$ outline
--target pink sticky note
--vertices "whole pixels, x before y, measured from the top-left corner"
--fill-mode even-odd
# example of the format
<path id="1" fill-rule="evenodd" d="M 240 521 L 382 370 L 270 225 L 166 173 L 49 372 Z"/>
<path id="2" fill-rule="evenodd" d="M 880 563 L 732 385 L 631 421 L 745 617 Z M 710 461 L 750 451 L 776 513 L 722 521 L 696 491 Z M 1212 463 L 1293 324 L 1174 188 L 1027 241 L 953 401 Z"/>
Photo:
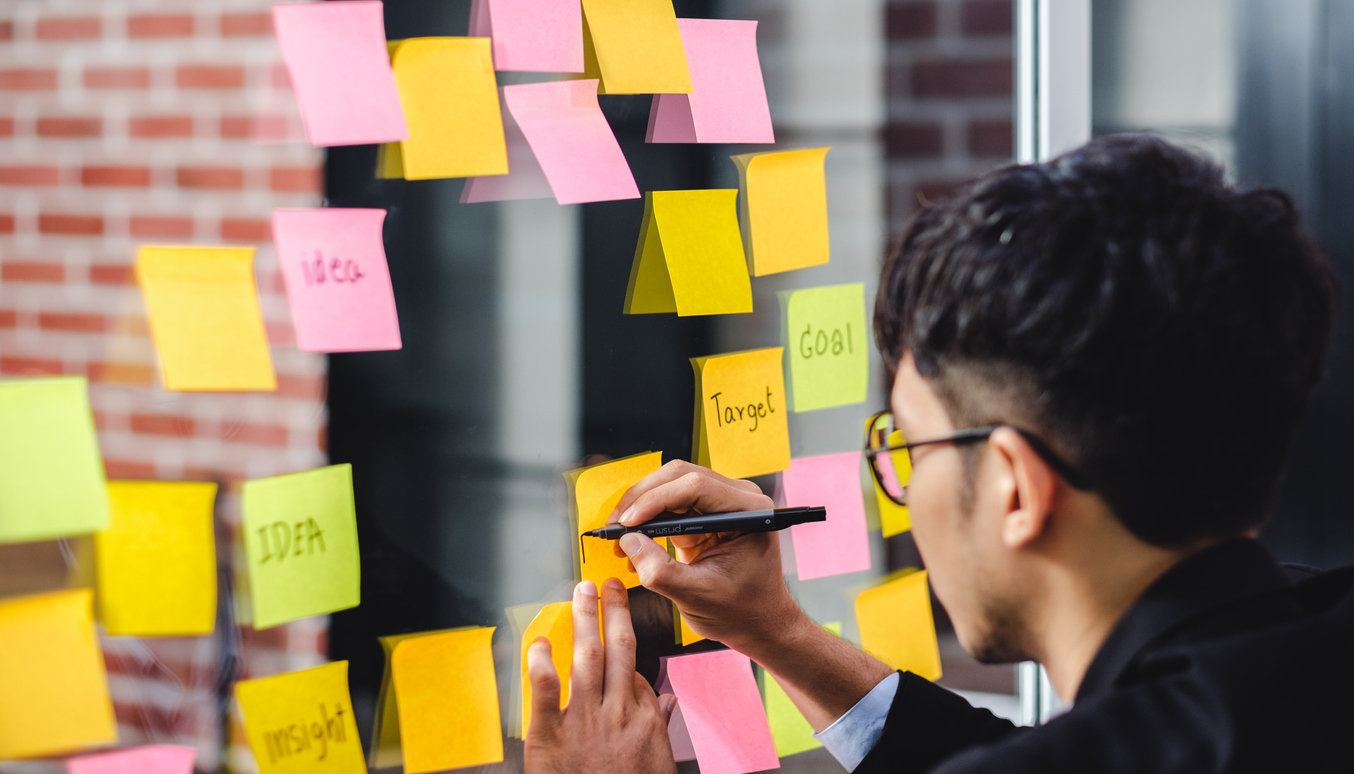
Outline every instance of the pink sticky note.
<path id="1" fill-rule="evenodd" d="M 273 214 L 273 232 L 290 304 L 299 350 L 310 352 L 345 352 L 401 349 L 401 341 L 392 287 L 382 241 L 382 227 L 386 212 L 380 209 L 276 209 Z"/>
<path id="2" fill-rule="evenodd" d="M 666 658 L 663 663 L 663 677 L 677 697 L 683 721 L 702 774 L 738 774 L 780 768 L 765 712 L 748 657 L 730 649 Z"/>
<path id="3" fill-rule="evenodd" d="M 864 505 L 859 475 L 861 452 L 847 453 L 792 459 L 790 468 L 783 472 L 781 481 L 787 507 L 824 506 L 827 512 L 827 521 L 795 525 L 791 527 L 798 578 L 805 580 L 870 569 L 871 563 Z"/>
<path id="4" fill-rule="evenodd" d="M 504 101 L 527 141 L 542 169 L 559 204 L 568 204 L 638 198 L 640 194 L 627 162 L 611 129 L 600 109 L 597 97 L 598 79 L 580 79 L 506 86 L 503 90 Z"/>
<path id="5" fill-rule="evenodd" d="M 169 745 L 153 745 L 69 758 L 67 762 L 67 774 L 192 774 L 196 751 L 193 747 Z"/>
<path id="6" fill-rule="evenodd" d="M 407 139 L 408 133 L 388 55 L 383 20 L 382 3 L 377 0 L 335 0 L 331 2 L 275 5 L 273 11 L 276 35 L 295 90 L 308 139 L 315 147 L 382 143 Z"/>
<path id="7" fill-rule="evenodd" d="M 774 143 L 774 136 L 767 98 L 756 46 L 756 21 L 701 19 L 677 19 L 694 91 L 690 94 L 660 94 L 653 97 L 646 141 L 654 143 Z"/>
<path id="8" fill-rule="evenodd" d="M 584 72 L 581 0 L 473 0 L 470 15 L 471 35 L 492 38 L 492 53 L 495 71 Z"/>
<path id="9" fill-rule="evenodd" d="M 505 175 L 492 175 L 467 178 L 460 197 L 460 203 L 470 203 L 539 198 L 548 198 L 553 195 L 549 182 L 519 126 L 513 117 L 511 111 L 502 111 L 509 168 L 509 173 Z M 503 100 L 501 87 L 499 99 Z"/>

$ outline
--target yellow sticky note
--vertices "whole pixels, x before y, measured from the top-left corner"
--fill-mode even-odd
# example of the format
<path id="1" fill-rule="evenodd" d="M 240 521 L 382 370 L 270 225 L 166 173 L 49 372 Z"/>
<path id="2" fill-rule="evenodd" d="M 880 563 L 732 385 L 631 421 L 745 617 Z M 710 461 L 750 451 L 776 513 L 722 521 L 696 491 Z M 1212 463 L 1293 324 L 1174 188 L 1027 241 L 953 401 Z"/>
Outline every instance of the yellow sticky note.
<path id="1" fill-rule="evenodd" d="M 307 774 L 311 772 L 327 774 L 365 774 L 366 770 L 348 688 L 348 661 L 339 661 L 315 668 L 237 683 L 235 689 L 244 717 L 245 732 L 261 774 Z"/>
<path id="2" fill-rule="evenodd" d="M 551 642 L 552 661 L 560 681 L 561 691 L 560 699 L 562 708 L 567 703 L 569 695 L 569 681 L 571 669 L 573 643 L 572 602 L 559 602 L 546 605 L 525 630 L 521 642 L 521 671 L 522 689 L 521 730 L 524 739 L 529 728 L 532 710 L 532 694 L 528 669 L 527 652 L 533 642 L 540 637 L 544 637 Z"/>
<path id="3" fill-rule="evenodd" d="M 919 570 L 859 593 L 855 601 L 855 611 L 863 649 L 879 658 L 892 668 L 910 671 L 929 680 L 938 680 L 942 674 L 940 657 L 930 602 L 926 570 Z"/>
<path id="4" fill-rule="evenodd" d="M 681 37 L 672 0 L 583 0 L 585 78 L 600 78 L 598 94 L 646 94 L 677 93 L 690 94 L 693 90 Z"/>
<path id="5" fill-rule="evenodd" d="M 377 179 L 403 179 L 405 175 L 401 152 L 401 143 L 396 141 L 391 143 L 383 143 L 378 146 L 376 173 Z"/>
<path id="6" fill-rule="evenodd" d="M 103 659 L 93 624 L 92 593 L 88 588 L 11 599 L 0 602 L 0 760 L 55 755 L 118 740 Z"/>
<path id="7" fill-rule="evenodd" d="M 340 464 L 303 472 L 245 482 L 243 489 L 243 528 L 248 564 L 254 628 L 263 629 L 303 617 L 325 614 L 357 606 L 360 601 L 360 564 L 350 464 Z"/>
<path id="8" fill-rule="evenodd" d="M 824 162 L 829 147 L 813 149 L 736 155 L 732 157 L 738 168 L 740 180 L 740 220 L 751 272 L 755 277 L 828 263 L 830 255 Z"/>
<path id="9" fill-rule="evenodd" d="M 910 515 L 907 507 L 898 505 L 891 500 L 872 474 L 870 478 L 875 494 L 875 500 L 879 513 L 883 537 L 887 537 L 905 532 L 910 530 Z M 911 459 L 906 450 L 890 453 L 894 468 L 905 484 L 910 479 L 911 467 Z M 888 438 L 887 444 L 891 446 L 905 443 L 901 432 L 895 430 Z M 870 424 L 867 419 L 867 432 Z"/>
<path id="10" fill-rule="evenodd" d="M 694 631 L 680 611 L 674 603 L 672 607 L 674 621 L 675 637 L 676 644 L 684 647 L 703 640 L 706 638 Z"/>
<path id="11" fill-rule="evenodd" d="M 785 316 L 785 343 L 789 365 L 793 411 L 802 412 L 863 402 L 867 398 L 869 331 L 867 326 L 863 283 L 852 283 L 799 290 L 778 292 Z"/>
<path id="12" fill-rule="evenodd" d="M 753 312 L 753 302 L 735 206 L 737 190 L 648 191 L 645 196 L 645 212 L 624 305 L 625 314 L 676 313 L 680 316 L 743 313 Z"/>
<path id="13" fill-rule="evenodd" d="M 784 470 L 790 466 L 790 450 L 783 373 L 781 368 L 782 348 L 778 347 L 691 359 L 696 378 L 696 412 L 694 432 L 696 437 L 697 463 L 732 478 L 745 478 Z"/>
<path id="14" fill-rule="evenodd" d="M 771 674 L 759 669 L 761 680 L 762 695 L 768 721 L 778 757 L 783 757 L 818 748 L 823 745 L 813 735 L 813 728 L 778 682 Z M 841 633 L 841 622 L 834 622 L 822 626 L 838 637 Z"/>
<path id="15" fill-rule="evenodd" d="M 107 487 L 111 513 L 109 528 L 94 535 L 100 617 L 109 634 L 148 636 L 193 635 L 210 633 L 215 627 L 217 586 L 213 518 L 216 484 L 200 482 L 149 482 L 113 481 Z"/>
<path id="16" fill-rule="evenodd" d="M 146 246 L 137 250 L 136 273 L 148 310 L 149 325 L 162 368 L 165 388 L 172 391 L 272 391 L 277 386 L 254 280 L 252 247 L 168 247 Z"/>
<path id="17" fill-rule="evenodd" d="M 407 639 L 449 632 L 474 630 L 478 626 L 464 626 L 447 629 L 399 634 L 378 637 L 386 658 L 381 686 L 379 690 L 368 758 L 369 767 L 373 770 L 403 766 L 398 707 L 392 676 L 392 657 L 394 649 L 399 643 Z"/>
<path id="18" fill-rule="evenodd" d="M 494 629 L 489 627 L 407 638 L 395 645 L 391 658 L 391 671 L 398 709 L 405 773 L 416 774 L 503 761 L 503 747 L 491 640 Z"/>
<path id="19" fill-rule="evenodd" d="M 56 377 L 0 380 L 0 543 L 37 541 L 88 533 L 107 527 L 108 506 L 104 483 L 104 471 L 84 377 Z"/>
<path id="20" fill-rule="evenodd" d="M 504 130 L 489 38 L 449 37 L 411 38 L 401 41 L 392 54 L 392 65 L 410 136 L 400 144 L 400 160 L 404 177 L 410 180 L 508 174 L 508 164 Z"/>
<path id="21" fill-rule="evenodd" d="M 572 492 L 571 508 L 578 534 L 606 526 L 606 520 L 629 488 L 662 466 L 662 452 L 653 452 L 635 455 L 565 473 Z M 592 580 L 599 588 L 606 579 L 613 577 L 620 579 L 628 589 L 641 585 L 637 575 L 629 569 L 627 557 L 616 557 L 614 551 L 615 541 L 583 536 L 579 580 Z M 661 538 L 656 542 L 666 547 L 666 539 Z"/>

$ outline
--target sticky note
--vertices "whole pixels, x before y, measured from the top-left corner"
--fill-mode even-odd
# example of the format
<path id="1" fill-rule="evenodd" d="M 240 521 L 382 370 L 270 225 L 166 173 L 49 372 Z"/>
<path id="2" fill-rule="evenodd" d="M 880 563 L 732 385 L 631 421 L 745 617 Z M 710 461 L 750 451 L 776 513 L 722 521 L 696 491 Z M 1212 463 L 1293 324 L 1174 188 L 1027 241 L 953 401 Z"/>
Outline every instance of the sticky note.
<path id="1" fill-rule="evenodd" d="M 136 273 L 147 307 L 152 337 L 158 353 L 167 391 L 271 391 L 277 388 L 253 273 L 254 247 L 174 247 L 142 246 L 137 252 Z"/>
<path id="2" fill-rule="evenodd" d="M 863 649 L 879 658 L 894 669 L 910 671 L 929 680 L 940 679 L 942 671 L 932 612 L 926 570 L 906 574 L 860 593 L 855 599 L 855 612 Z"/>
<path id="3" fill-rule="evenodd" d="M 791 465 L 781 362 L 782 348 L 777 347 L 691 359 L 696 378 L 696 405 L 694 428 L 697 463 L 733 478 L 745 478 L 784 470 Z"/>
<path id="4" fill-rule="evenodd" d="M 100 617 L 109 634 L 149 636 L 210 634 L 215 625 L 217 585 L 213 513 L 217 484 L 205 482 L 155 482 L 115 481 L 107 483 L 111 515 L 109 528 L 94 535 Z"/>
<path id="5" fill-rule="evenodd" d="M 491 638 L 495 629 L 487 627 L 408 638 L 395 645 L 391 658 L 392 678 L 397 702 L 405 773 L 413 774 L 494 763 L 504 760 Z"/>
<path id="6" fill-rule="evenodd" d="M 669 657 L 663 660 L 660 684 L 667 683 L 677 698 L 681 713 L 679 722 L 683 723 L 702 774 L 738 774 L 779 768 L 779 761 L 749 658 L 731 649 Z"/>
<path id="7" fill-rule="evenodd" d="M 196 748 L 176 745 L 150 745 L 70 758 L 67 762 L 67 774 L 192 774 L 196 753 Z"/>
<path id="8" fill-rule="evenodd" d="M 320 667 L 238 682 L 234 688 L 244 717 L 245 732 L 261 774 L 365 774 L 366 770 L 348 686 L 348 661 L 338 661 Z"/>
<path id="9" fill-rule="evenodd" d="M 756 277 L 828 263 L 830 256 L 824 163 L 829 148 L 813 149 L 738 155 L 732 157 L 738 168 L 740 180 L 740 220 L 751 272 Z"/>
<path id="10" fill-rule="evenodd" d="M 672 610 L 674 625 L 675 644 L 685 647 L 705 639 L 691 628 L 689 623 L 677 607 L 675 603 L 672 603 Z"/>
<path id="11" fill-rule="evenodd" d="M 708 19 L 677 19 L 692 83 L 691 94 L 657 94 L 653 97 L 646 140 L 652 143 L 774 143 L 774 133 L 756 45 L 756 21 Z"/>
<path id="12" fill-rule="evenodd" d="M 273 231 L 295 328 L 298 348 L 302 351 L 326 353 L 401 349 L 401 339 L 393 292 L 381 234 L 386 210 L 354 208 L 328 208 L 320 209 L 274 209 Z"/>
<path id="13" fill-rule="evenodd" d="M 822 747 L 822 743 L 813 736 L 813 728 L 775 678 L 769 673 L 762 671 L 760 684 L 768 721 L 777 755 L 783 757 Z M 837 636 L 841 635 L 841 622 L 833 622 L 822 626 Z"/>
<path id="14" fill-rule="evenodd" d="M 564 707 L 568 702 L 573 643 L 572 602 L 559 602 L 546 605 L 527 627 L 521 639 L 521 652 L 522 708 L 521 712 L 522 734 L 524 739 L 529 728 L 532 710 L 532 693 L 527 660 L 528 648 L 540 637 L 544 637 L 551 642 L 552 661 L 560 682 L 560 707 Z"/>
<path id="15" fill-rule="evenodd" d="M 654 452 L 635 455 L 588 467 L 567 472 L 565 476 L 571 490 L 571 514 L 578 534 L 604 527 L 610 514 L 628 489 L 650 474 L 656 472 L 662 466 L 662 452 Z M 619 578 L 628 589 L 641 585 L 637 575 L 629 569 L 627 557 L 615 557 L 613 541 L 583 536 L 579 580 L 591 580 L 599 586 L 609 577 Z M 666 548 L 666 540 L 661 538 L 657 542 Z"/>
<path id="16" fill-rule="evenodd" d="M 596 79 L 579 79 L 508 86 L 503 88 L 504 104 L 523 136 L 552 193 L 559 204 L 570 204 L 639 198 L 640 194 L 629 166 L 598 102 Z M 534 195 L 541 187 L 533 169 L 529 165 L 512 184 Z M 533 198 L 524 194 L 508 198 Z"/>
<path id="17" fill-rule="evenodd" d="M 785 343 L 789 364 L 793 411 L 800 412 L 860 403 L 866 400 L 869 380 L 868 369 L 869 331 L 866 318 L 863 283 L 851 283 L 778 293 L 785 315 Z"/>
<path id="18" fill-rule="evenodd" d="M 470 177 L 466 179 L 460 198 L 460 203 L 474 203 L 513 200 L 547 198 L 554 196 L 550 183 L 525 136 L 509 108 L 502 111 L 509 168 L 509 174 Z M 504 105 L 508 105 L 504 92 L 505 87 L 500 89 L 500 99 Z"/>
<path id="19" fill-rule="evenodd" d="M 382 3 L 377 0 L 345 0 L 341 2 L 298 4 L 278 4 L 273 7 L 274 28 L 298 101 L 308 140 L 314 146 L 336 146 L 401 141 L 408 136 L 404 115 L 387 53 Z"/>
<path id="20" fill-rule="evenodd" d="M 870 569 L 871 564 L 864 503 L 860 483 L 861 452 L 846 453 L 793 459 L 788 469 L 781 474 L 786 506 L 825 506 L 827 521 L 795 525 L 791 529 L 799 580 L 807 580 Z"/>
<path id="21" fill-rule="evenodd" d="M 350 464 L 340 464 L 312 470 L 246 482 L 243 487 L 243 531 L 246 544 L 254 628 L 263 629 L 303 617 L 325 614 L 357 606 L 360 601 L 360 568 Z"/>
<path id="22" fill-rule="evenodd" d="M 905 532 L 910 530 L 910 517 L 907 506 L 896 505 L 871 474 L 870 478 L 875 494 L 875 503 L 879 513 L 882 536 L 887 537 Z M 893 464 L 892 469 L 886 466 L 882 467 L 883 471 L 895 470 L 906 480 L 910 480 L 911 466 L 911 458 L 906 450 L 890 453 Z M 888 446 L 901 445 L 904 441 L 901 431 L 894 431 L 888 438 Z M 867 419 L 866 428 L 867 434 L 871 428 Z"/>
<path id="23" fill-rule="evenodd" d="M 638 94 L 691 93 L 692 85 L 672 0 L 583 0 L 585 77 L 601 79 L 601 94 Z"/>
<path id="24" fill-rule="evenodd" d="M 723 190 L 657 191 L 645 193 L 645 210 L 623 309 L 625 314 L 676 313 L 681 316 L 753 312 L 751 285 L 746 271 L 735 208 L 736 190 Z"/>
<path id="25" fill-rule="evenodd" d="M 404 640 L 428 635 L 477 629 L 477 626 L 465 626 L 448 629 L 407 633 L 378 637 L 386 658 L 385 667 L 377 701 L 368 758 L 369 768 L 377 769 L 403 766 L 403 754 L 400 730 L 398 706 L 392 674 L 392 658 L 395 647 Z"/>
<path id="26" fill-rule="evenodd" d="M 494 68 L 499 71 L 521 71 L 581 73 L 584 69 L 582 14 L 579 0 L 473 0 L 470 13 L 470 35 L 491 38 Z"/>
<path id="27" fill-rule="evenodd" d="M 101 744 L 118 741 L 103 659 L 94 626 L 92 592 L 86 588 L 10 599 L 0 601 L 0 760 L 54 755 Z"/>
<path id="28" fill-rule="evenodd" d="M 410 180 L 504 174 L 509 172 L 499 101 L 488 38 L 446 37 L 404 39 L 395 49 L 391 60 L 410 136 L 401 143 L 400 154 L 404 178 Z"/>
<path id="29" fill-rule="evenodd" d="M 93 532 L 108 526 L 108 506 L 104 484 L 104 471 L 84 377 L 0 379 L 0 543 L 38 541 Z"/>

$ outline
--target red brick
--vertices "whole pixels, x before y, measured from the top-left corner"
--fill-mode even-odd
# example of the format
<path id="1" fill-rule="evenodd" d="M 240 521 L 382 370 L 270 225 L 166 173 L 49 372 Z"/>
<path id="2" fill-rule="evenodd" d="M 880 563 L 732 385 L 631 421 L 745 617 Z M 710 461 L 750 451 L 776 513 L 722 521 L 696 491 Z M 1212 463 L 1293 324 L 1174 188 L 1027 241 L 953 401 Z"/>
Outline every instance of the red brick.
<path id="1" fill-rule="evenodd" d="M 276 393 L 279 397 L 307 399 L 312 400 L 323 400 L 326 392 L 326 380 L 324 376 L 302 376 L 277 374 L 278 388 Z"/>
<path id="2" fill-rule="evenodd" d="M 141 138 L 187 138 L 193 135 L 194 120 L 191 116 L 179 115 L 168 115 L 164 116 L 144 116 L 131 118 L 129 124 L 129 132 L 132 137 Z"/>
<path id="3" fill-rule="evenodd" d="M 224 422 L 221 429 L 221 439 L 228 441 L 245 444 L 280 447 L 285 447 L 288 443 L 288 429 L 282 426 L 246 423 Z"/>
<path id="4" fill-rule="evenodd" d="M 243 188 L 244 182 L 244 172 L 241 168 L 219 167 L 189 167 L 177 169 L 177 184 L 183 188 L 197 188 L 223 190 L 238 190 Z"/>
<path id="5" fill-rule="evenodd" d="M 14 134 L 14 122 L 12 118 L 6 117 L 0 117 L 0 137 L 12 137 Z"/>
<path id="6" fill-rule="evenodd" d="M 153 386 L 155 379 L 155 370 L 152 366 L 140 364 L 109 362 L 94 362 L 87 365 L 87 376 L 91 381 L 105 383 L 144 386 Z"/>
<path id="7" fill-rule="evenodd" d="M 0 234 L 13 234 L 15 231 L 15 220 L 12 214 L 0 214 Z"/>
<path id="8" fill-rule="evenodd" d="M 36 24 L 36 37 L 40 40 L 67 40 L 96 39 L 102 35 L 101 19 L 97 17 L 62 17 L 39 19 Z"/>
<path id="9" fill-rule="evenodd" d="M 103 316 L 90 314 L 62 313 L 44 312 L 38 314 L 38 325 L 40 329 L 58 331 L 98 333 L 103 332 L 107 329 L 107 322 Z"/>
<path id="10" fill-rule="evenodd" d="M 222 239 L 233 241 L 260 242 L 269 242 L 272 238 L 271 222 L 267 220 L 236 218 L 224 218 L 221 222 L 220 233 Z"/>
<path id="11" fill-rule="evenodd" d="M 5 166 L 0 168 L 0 185 L 31 186 L 48 186 L 57 185 L 59 181 L 59 169 L 54 166 Z"/>
<path id="12" fill-rule="evenodd" d="M 133 68 L 87 68 L 83 74 L 83 82 L 85 87 L 89 89 L 146 89 L 150 87 L 151 77 L 149 68 Z"/>
<path id="13" fill-rule="evenodd" d="M 65 281 L 64 266 L 59 263 L 20 261 L 6 261 L 0 264 L 0 279 L 7 281 L 26 282 L 61 283 Z"/>
<path id="14" fill-rule="evenodd" d="M 908 40 L 935 37 L 937 29 L 937 10 L 934 2 L 890 2 L 886 9 L 886 27 L 888 40 Z"/>
<path id="15" fill-rule="evenodd" d="M 192 418 L 176 415 L 142 414 L 133 413 L 130 418 L 132 432 L 140 434 L 187 437 L 193 437 L 195 430 L 195 426 Z"/>
<path id="16" fill-rule="evenodd" d="M 37 119 L 36 126 L 37 134 L 42 137 L 66 138 L 89 137 L 96 137 L 102 134 L 102 123 L 100 118 L 94 117 L 47 117 Z"/>
<path id="17" fill-rule="evenodd" d="M 105 473 L 108 479 L 115 480 L 154 480 L 158 478 L 155 466 L 149 463 L 115 460 L 104 458 Z M 144 715 L 144 706 L 138 704 L 130 722 L 139 724 Z M 114 654 L 106 653 L 106 659 L 111 659 Z M 111 663 L 108 668 L 113 671 Z"/>
<path id="18" fill-rule="evenodd" d="M 962 6 L 962 31 L 965 36 L 1010 36 L 1013 31 L 1013 6 L 1010 0 L 970 0 Z"/>
<path id="19" fill-rule="evenodd" d="M 39 214 L 39 232 L 44 234 L 86 236 L 93 236 L 102 235 L 104 228 L 103 218 L 99 216 L 94 216 L 59 214 L 44 214 Z"/>
<path id="20" fill-rule="evenodd" d="M 952 98 L 1010 96 L 1013 88 L 1012 62 L 1008 59 L 994 60 L 941 60 L 921 61 L 914 64 L 912 71 L 913 95 L 920 98 Z"/>
<path id="21" fill-rule="evenodd" d="M 136 237 L 164 237 L 187 238 L 192 236 L 194 228 L 192 219 L 188 217 L 156 216 L 132 216 L 129 220 L 129 234 Z"/>
<path id="22" fill-rule="evenodd" d="M 63 373 L 62 363 L 58 360 L 39 358 L 8 356 L 0 356 L 0 373 L 13 376 L 59 375 Z"/>
<path id="23" fill-rule="evenodd" d="M 220 16 L 220 34 L 224 37 L 266 36 L 273 34 L 272 14 L 268 13 L 230 13 Z"/>
<path id="24" fill-rule="evenodd" d="M 977 157 L 1011 157 L 1014 152 L 1014 139 L 1012 122 L 1008 120 L 995 120 L 993 121 L 975 121 L 968 127 L 968 142 L 970 155 Z"/>
<path id="25" fill-rule="evenodd" d="M 13 329 L 17 327 L 17 314 L 15 310 L 0 309 L 0 329 Z"/>
<path id="26" fill-rule="evenodd" d="M 219 123 L 219 134 L 222 138 L 231 139 L 248 139 L 252 137 L 252 130 L 253 118 L 246 116 L 223 116 Z"/>
<path id="27" fill-rule="evenodd" d="M 935 123 L 900 122 L 889 124 L 885 129 L 884 134 L 886 153 L 889 158 L 934 158 L 942 156 L 944 151 L 944 135 L 942 126 Z"/>
<path id="28" fill-rule="evenodd" d="M 242 66 L 185 65 L 178 67 L 176 74 L 176 84 L 182 88 L 207 89 L 239 89 L 245 85 L 245 72 Z"/>
<path id="29" fill-rule="evenodd" d="M 132 285 L 136 282 L 133 266 L 118 264 L 92 264 L 89 268 L 89 275 L 91 283 L 102 285 Z"/>
<path id="30" fill-rule="evenodd" d="M 273 167 L 270 172 L 270 186 L 273 191 L 283 192 L 321 193 L 323 184 L 322 168 L 318 167 Z"/>
<path id="31" fill-rule="evenodd" d="M 130 38 L 188 37 L 194 35 L 194 19 L 192 15 L 183 14 L 169 15 L 150 14 L 131 16 L 127 18 L 127 33 Z"/>
<path id="32" fill-rule="evenodd" d="M 49 68 L 21 68 L 0 70 L 0 90 L 21 91 L 52 90 L 57 87 L 57 74 L 55 69 Z"/>
<path id="33" fill-rule="evenodd" d="M 151 171 L 149 167 L 139 166 L 87 166 L 81 169 L 81 183 L 86 186 L 95 187 L 149 187 L 151 179 Z"/>
<path id="34" fill-rule="evenodd" d="M 317 448 L 321 451 L 327 453 L 328 451 L 327 438 L 327 425 L 322 425 L 317 430 L 317 438 L 316 436 Z"/>
<path id="35" fill-rule="evenodd" d="M 0 20 L 0 41 L 9 41 L 13 40 L 14 34 L 14 29 L 12 20 Z"/>

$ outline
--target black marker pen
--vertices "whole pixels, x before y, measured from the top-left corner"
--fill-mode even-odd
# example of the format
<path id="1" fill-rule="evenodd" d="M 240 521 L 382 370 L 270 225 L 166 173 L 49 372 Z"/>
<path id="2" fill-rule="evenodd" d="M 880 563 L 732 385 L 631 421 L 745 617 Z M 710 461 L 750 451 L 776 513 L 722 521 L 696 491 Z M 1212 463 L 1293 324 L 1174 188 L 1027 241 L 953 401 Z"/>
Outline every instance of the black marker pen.
<path id="1" fill-rule="evenodd" d="M 616 523 L 603 528 L 582 533 L 586 536 L 610 540 L 616 540 L 628 533 L 638 533 L 653 537 L 663 537 L 688 534 L 707 534 L 725 532 L 754 532 L 783 530 L 793 525 L 827 520 L 825 508 L 820 506 L 799 507 L 710 514 L 687 514 L 665 513 L 646 523 L 631 527 Z"/>

